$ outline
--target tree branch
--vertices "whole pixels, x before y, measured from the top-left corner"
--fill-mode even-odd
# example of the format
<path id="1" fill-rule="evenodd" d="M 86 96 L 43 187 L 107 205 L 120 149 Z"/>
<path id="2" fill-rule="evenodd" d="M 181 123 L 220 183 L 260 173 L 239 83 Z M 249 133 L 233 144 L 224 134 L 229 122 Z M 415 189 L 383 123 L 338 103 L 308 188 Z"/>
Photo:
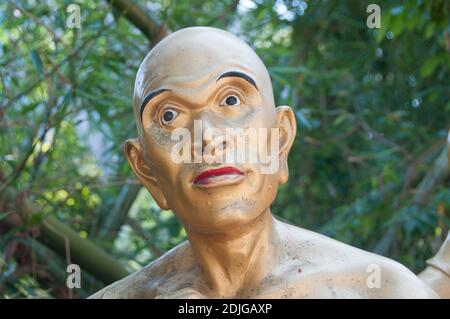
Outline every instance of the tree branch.
<path id="1" fill-rule="evenodd" d="M 168 29 L 164 25 L 160 25 L 152 18 L 141 8 L 136 4 L 131 1 L 127 0 L 107 0 L 110 5 L 120 13 L 127 18 L 127 20 L 142 32 L 150 41 L 152 46 L 156 45 L 160 40 L 170 33 Z"/>

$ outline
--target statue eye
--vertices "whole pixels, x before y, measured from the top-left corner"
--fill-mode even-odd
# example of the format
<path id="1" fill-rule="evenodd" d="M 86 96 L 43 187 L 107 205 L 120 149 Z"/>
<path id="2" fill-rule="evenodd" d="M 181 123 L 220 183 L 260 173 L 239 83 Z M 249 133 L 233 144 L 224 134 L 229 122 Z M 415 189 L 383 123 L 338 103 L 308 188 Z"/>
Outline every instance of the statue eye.
<path id="1" fill-rule="evenodd" d="M 167 125 L 169 124 L 177 117 L 178 113 L 178 112 L 172 109 L 169 109 L 164 111 L 161 117 L 161 121 L 163 125 Z"/>
<path id="2" fill-rule="evenodd" d="M 240 98 L 235 95 L 228 95 L 223 101 L 220 105 L 221 106 L 239 106 L 240 104 Z"/>

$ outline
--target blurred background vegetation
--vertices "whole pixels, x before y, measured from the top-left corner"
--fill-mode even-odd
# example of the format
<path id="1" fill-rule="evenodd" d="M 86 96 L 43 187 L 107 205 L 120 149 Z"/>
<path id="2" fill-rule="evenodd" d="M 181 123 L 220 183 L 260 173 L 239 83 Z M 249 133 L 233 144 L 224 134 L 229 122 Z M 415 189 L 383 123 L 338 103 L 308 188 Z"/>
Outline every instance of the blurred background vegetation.
<path id="1" fill-rule="evenodd" d="M 290 104 L 297 114 L 298 134 L 289 160 L 290 180 L 280 191 L 271 211 L 289 222 L 327 235 L 344 242 L 398 260 L 417 274 L 440 246 L 450 226 L 449 168 L 445 152 L 446 137 L 450 124 L 450 1 L 441 0 L 375 1 L 381 8 L 381 29 L 369 29 L 366 24 L 368 1 L 235 0 L 213 1 L 125 0 L 119 1 L 5 0 L 0 2 L 0 298 L 82 298 L 150 262 L 185 239 L 185 233 L 171 211 L 161 211 L 147 192 L 138 185 L 122 152 L 123 141 L 136 135 L 132 109 L 132 92 L 137 68 L 148 51 L 164 36 L 183 27 L 202 25 L 226 29 L 246 40 L 264 60 L 271 74 L 277 105 Z M 71 291 L 66 286 L 66 265 L 77 262 L 82 268 L 82 288 Z M 81 28 L 67 28 L 69 14 L 66 10 L 71 3 L 79 4 Z"/>

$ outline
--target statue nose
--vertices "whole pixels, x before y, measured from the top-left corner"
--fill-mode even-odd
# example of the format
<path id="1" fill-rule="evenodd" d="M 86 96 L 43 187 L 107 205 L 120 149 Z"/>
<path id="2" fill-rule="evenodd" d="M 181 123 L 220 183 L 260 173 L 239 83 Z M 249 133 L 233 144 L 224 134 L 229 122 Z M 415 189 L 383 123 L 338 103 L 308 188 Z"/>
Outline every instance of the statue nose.
<path id="1" fill-rule="evenodd" d="M 221 157 L 225 151 L 227 145 L 226 132 L 226 128 L 218 125 L 218 121 L 214 117 L 214 115 L 206 113 L 201 115 L 194 123 L 194 145 L 193 150 L 196 157 L 202 156 L 203 160 L 201 161 L 205 161 L 205 156 L 210 157 L 207 162 L 211 162 L 212 158 L 211 157 L 215 157 L 217 159 Z M 201 138 L 195 133 L 201 133 Z M 198 126 L 202 126 L 199 128 Z"/>

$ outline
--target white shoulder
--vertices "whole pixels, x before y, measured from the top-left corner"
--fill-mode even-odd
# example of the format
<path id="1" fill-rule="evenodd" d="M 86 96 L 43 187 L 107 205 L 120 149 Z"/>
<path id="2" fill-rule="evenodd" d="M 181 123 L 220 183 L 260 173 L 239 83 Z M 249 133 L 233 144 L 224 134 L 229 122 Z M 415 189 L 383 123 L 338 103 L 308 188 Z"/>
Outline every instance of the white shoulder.
<path id="1" fill-rule="evenodd" d="M 99 291 L 89 297 L 89 299 L 146 299 L 155 297 L 157 287 L 169 276 L 179 268 L 177 264 L 178 260 L 182 259 L 186 260 L 187 254 L 189 255 L 187 242 L 184 242 L 141 269 L 116 282 L 113 283 Z"/>
<path id="2" fill-rule="evenodd" d="M 425 284 L 413 273 L 403 265 L 391 259 L 354 247 L 321 234 L 298 227 L 280 222 L 283 228 L 283 233 L 287 235 L 285 239 L 291 242 L 291 246 L 296 248 L 303 256 L 307 255 L 312 264 L 316 267 L 322 270 L 326 269 L 329 272 L 333 272 L 340 277 L 351 278 L 360 284 L 357 286 L 361 296 L 365 296 L 369 298 L 438 298 L 437 294 L 429 287 Z M 304 242 L 310 243 L 306 246 Z"/>

